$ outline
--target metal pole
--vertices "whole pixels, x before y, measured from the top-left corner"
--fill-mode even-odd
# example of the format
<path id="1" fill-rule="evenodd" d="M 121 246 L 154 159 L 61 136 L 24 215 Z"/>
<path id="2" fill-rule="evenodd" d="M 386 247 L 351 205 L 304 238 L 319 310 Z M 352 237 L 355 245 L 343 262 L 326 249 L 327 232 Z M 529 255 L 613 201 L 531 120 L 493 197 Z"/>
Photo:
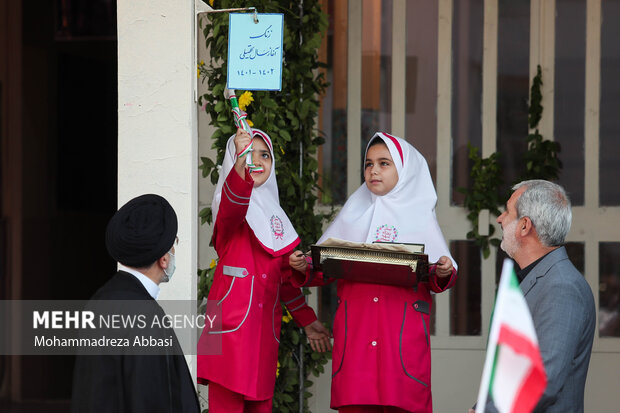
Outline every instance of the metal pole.
<path id="1" fill-rule="evenodd" d="M 304 411 L 305 380 L 304 367 L 304 349 L 305 339 L 301 339 L 299 345 L 299 413 L 303 413 Z M 299 1 L 299 8 L 300 22 L 299 26 L 300 34 L 300 49 L 303 42 L 303 35 L 301 31 L 303 16 L 303 0 Z M 299 177 L 302 178 L 303 170 L 303 137 L 299 144 L 300 148 L 299 169 Z M 303 136 L 303 129 L 300 122 L 300 136 Z M 303 96 L 303 81 L 300 86 Z M 300 102 L 302 101 L 302 97 L 300 97 Z M 302 331 L 302 337 L 304 336 Z"/>
<path id="2" fill-rule="evenodd" d="M 253 12 L 254 16 L 253 17 L 255 23 L 258 23 L 257 11 L 255 7 L 248 7 L 244 8 L 236 8 L 220 9 L 216 9 L 205 11 L 203 12 L 208 13 L 219 13 L 228 12 L 226 13 L 235 12 Z"/>
<path id="3" fill-rule="evenodd" d="M 299 413 L 304 413 L 304 400 L 305 388 L 304 384 L 305 380 L 304 367 L 304 340 L 300 340 L 299 347 L 299 353 L 300 351 L 299 360 L 299 379 L 300 383 L 299 388 L 300 389 L 299 394 Z"/>
<path id="4" fill-rule="evenodd" d="M 299 177 L 302 178 L 303 170 L 303 138 L 299 143 L 299 148 L 300 152 L 299 159 Z M 299 26 L 300 34 L 300 38 L 299 43 L 301 48 L 303 41 L 303 35 L 301 31 L 303 16 L 303 0 L 301 0 L 299 4 L 299 10 L 300 22 Z M 303 128 L 300 122 L 300 128 L 301 136 L 303 136 Z M 303 81 L 300 86 L 302 94 L 303 96 Z M 300 96 L 300 102 L 304 99 Z"/>

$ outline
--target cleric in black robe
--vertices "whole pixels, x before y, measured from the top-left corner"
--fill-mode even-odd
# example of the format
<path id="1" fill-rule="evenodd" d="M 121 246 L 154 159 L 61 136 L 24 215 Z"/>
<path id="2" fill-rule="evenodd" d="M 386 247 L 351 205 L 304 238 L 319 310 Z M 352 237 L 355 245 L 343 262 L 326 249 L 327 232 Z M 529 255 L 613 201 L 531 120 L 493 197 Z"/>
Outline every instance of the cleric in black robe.
<path id="1" fill-rule="evenodd" d="M 72 407 L 73 412 L 155 413 L 160 412 L 199 412 L 199 404 L 191 376 L 174 331 L 168 330 L 165 334 L 173 338 L 173 349 L 156 355 L 140 354 L 124 354 L 117 351 L 113 354 L 77 355 L 74 373 Z M 175 269 L 174 247 L 177 231 L 177 217 L 171 205 L 159 195 L 147 194 L 133 199 L 119 209 L 109 222 L 106 232 L 106 246 L 111 256 L 121 264 L 121 269 L 92 296 L 91 303 L 106 303 L 102 300 L 134 300 L 142 306 L 146 304 L 150 313 L 161 316 L 164 312 L 156 301 L 160 283 L 169 281 Z"/>

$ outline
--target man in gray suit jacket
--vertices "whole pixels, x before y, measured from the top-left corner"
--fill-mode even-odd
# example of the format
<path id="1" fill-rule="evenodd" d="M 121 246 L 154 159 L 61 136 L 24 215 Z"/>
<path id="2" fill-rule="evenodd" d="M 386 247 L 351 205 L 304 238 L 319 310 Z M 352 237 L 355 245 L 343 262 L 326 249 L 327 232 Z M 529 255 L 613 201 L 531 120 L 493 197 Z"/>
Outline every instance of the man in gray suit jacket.
<path id="1" fill-rule="evenodd" d="M 591 288 L 569 259 L 563 245 L 572 221 L 571 204 L 563 188 L 551 182 L 540 180 L 523 181 L 513 187 L 513 193 L 507 203 L 505 212 L 498 217 L 497 222 L 502 226 L 503 236 L 501 247 L 521 268 L 517 275 L 532 316 L 547 377 L 547 386 L 534 411 L 539 412 L 584 412 L 584 391 L 595 329 L 595 306 Z M 493 406 L 488 405 L 486 411 L 496 411 Z"/>

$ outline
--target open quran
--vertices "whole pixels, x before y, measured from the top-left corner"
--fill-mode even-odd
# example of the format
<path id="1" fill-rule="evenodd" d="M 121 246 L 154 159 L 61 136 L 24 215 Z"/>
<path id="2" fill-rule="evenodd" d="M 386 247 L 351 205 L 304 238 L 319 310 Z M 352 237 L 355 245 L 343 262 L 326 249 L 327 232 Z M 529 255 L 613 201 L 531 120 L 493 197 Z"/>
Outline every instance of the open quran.
<path id="1" fill-rule="evenodd" d="M 412 287 L 417 289 L 418 283 L 428 281 L 429 273 L 429 266 L 428 257 L 424 252 L 424 244 L 374 243 L 359 243 L 330 238 L 320 245 L 311 245 L 312 260 L 315 270 L 322 271 L 324 276 L 360 282 Z"/>

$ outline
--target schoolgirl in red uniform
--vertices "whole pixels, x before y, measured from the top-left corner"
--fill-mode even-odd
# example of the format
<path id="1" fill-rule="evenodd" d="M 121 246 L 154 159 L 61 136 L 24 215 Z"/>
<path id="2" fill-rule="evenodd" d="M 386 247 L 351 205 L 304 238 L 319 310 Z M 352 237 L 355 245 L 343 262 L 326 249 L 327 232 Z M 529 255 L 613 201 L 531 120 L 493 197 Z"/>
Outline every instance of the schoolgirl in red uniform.
<path id="1" fill-rule="evenodd" d="M 284 303 L 298 325 L 303 326 L 314 348 L 329 347 L 329 333 L 317 320 L 315 313 L 307 304 L 301 290 L 283 281 L 289 278 L 291 269 L 288 263 L 288 255 L 299 243 L 299 238 L 286 214 L 279 204 L 272 143 L 268 135 L 255 128 L 252 137 L 240 128 L 234 137 L 230 137 L 212 205 L 214 220 L 213 243 L 219 258 L 208 300 L 212 300 L 221 310 L 222 322 L 221 331 L 205 330 L 198 343 L 198 383 L 209 385 L 209 413 L 260 412 L 271 412 L 276 373 L 282 311 L 280 301 Z M 247 168 L 245 156 L 237 156 L 253 141 L 252 159 L 256 169 Z M 221 339 L 222 352 L 216 355 L 207 355 L 209 346 Z"/>
<path id="2" fill-rule="evenodd" d="M 366 148 L 364 172 L 365 183 L 351 195 L 338 215 L 320 239 L 318 245 L 329 238 L 368 243 L 379 241 L 425 244 L 425 252 L 433 264 L 429 282 L 419 284 L 417 291 L 412 288 L 338 280 L 337 287 L 338 305 L 333 328 L 334 344 L 332 362 L 332 380 L 331 407 L 345 413 L 362 412 L 432 412 L 430 334 L 431 293 L 440 293 L 453 286 L 456 279 L 456 265 L 451 256 L 435 216 L 436 194 L 425 158 L 405 140 L 384 133 L 376 133 Z M 300 285 L 314 277 L 310 285 L 320 285 L 325 283 L 320 273 L 314 273 L 301 254 L 297 251 L 290 256 L 290 265 L 301 272 L 294 276 Z"/>

